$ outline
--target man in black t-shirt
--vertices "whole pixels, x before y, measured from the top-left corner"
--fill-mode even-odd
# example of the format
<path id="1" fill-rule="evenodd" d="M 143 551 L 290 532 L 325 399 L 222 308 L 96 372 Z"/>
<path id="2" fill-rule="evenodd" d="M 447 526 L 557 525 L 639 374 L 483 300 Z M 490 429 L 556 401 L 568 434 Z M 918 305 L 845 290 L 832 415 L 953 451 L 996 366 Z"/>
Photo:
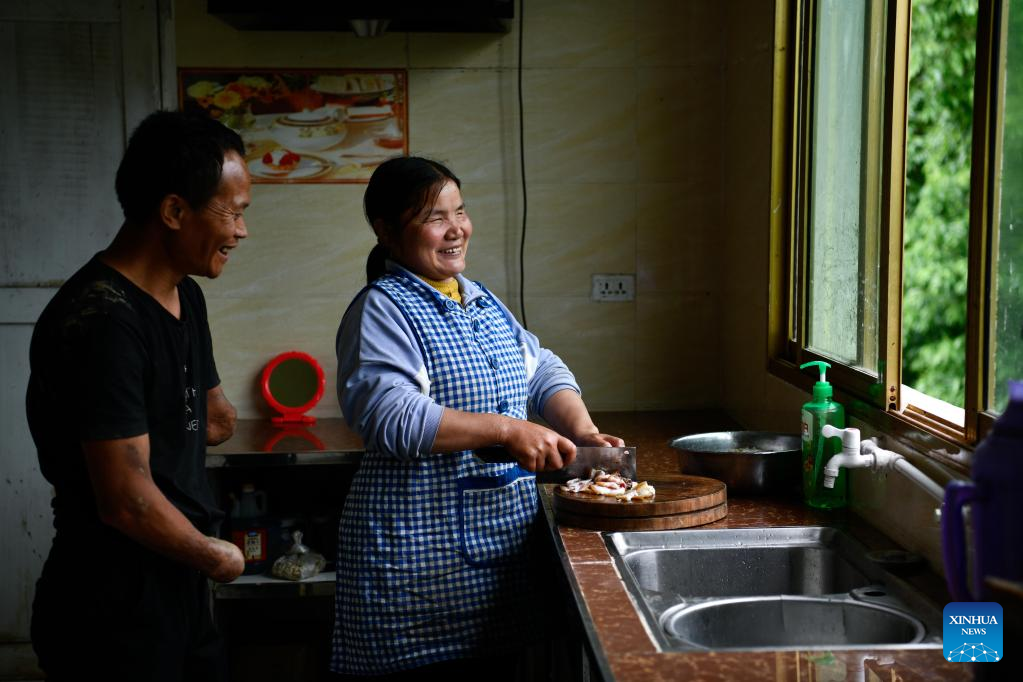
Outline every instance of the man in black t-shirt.
<path id="1" fill-rule="evenodd" d="M 48 680 L 80 679 L 198 681 L 227 679 L 222 642 L 211 621 L 207 578 L 227 582 L 241 574 L 245 564 L 239 548 L 212 535 L 221 517 L 205 475 L 205 445 L 224 441 L 234 431 L 235 411 L 220 389 L 202 291 L 189 275 L 219 277 L 233 248 L 247 235 L 242 213 L 250 202 L 250 180 L 239 135 L 206 117 L 160 111 L 148 116 L 133 133 L 117 173 L 116 191 L 126 218 L 112 243 L 67 280 L 41 315 L 31 339 L 27 415 L 43 475 L 54 487 L 53 507 L 56 536 L 36 589 L 31 639 Z"/>

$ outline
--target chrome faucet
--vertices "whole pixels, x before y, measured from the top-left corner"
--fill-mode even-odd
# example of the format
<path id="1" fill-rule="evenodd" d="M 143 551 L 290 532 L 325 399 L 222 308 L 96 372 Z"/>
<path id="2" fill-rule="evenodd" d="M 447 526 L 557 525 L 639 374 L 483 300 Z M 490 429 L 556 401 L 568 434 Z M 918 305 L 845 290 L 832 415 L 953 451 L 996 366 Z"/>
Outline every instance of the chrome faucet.
<path id="1" fill-rule="evenodd" d="M 897 469 L 926 490 L 939 500 L 944 501 L 944 489 L 914 466 L 900 454 L 878 447 L 875 438 L 860 442 L 860 430 L 856 428 L 839 429 L 829 424 L 822 427 L 821 433 L 825 438 L 838 437 L 842 438 L 842 452 L 831 457 L 825 466 L 824 475 L 824 487 L 833 488 L 841 466 L 849 469 L 858 468 L 868 468 L 875 472 Z"/>

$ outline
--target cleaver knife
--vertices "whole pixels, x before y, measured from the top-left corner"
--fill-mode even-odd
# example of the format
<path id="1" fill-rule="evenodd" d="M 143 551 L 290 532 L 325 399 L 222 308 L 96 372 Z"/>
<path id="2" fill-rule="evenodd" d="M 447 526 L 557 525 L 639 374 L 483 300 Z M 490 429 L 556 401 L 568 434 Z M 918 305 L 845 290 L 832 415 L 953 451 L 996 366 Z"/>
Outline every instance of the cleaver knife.
<path id="1" fill-rule="evenodd" d="M 575 460 L 560 470 L 537 472 L 537 479 L 544 483 L 562 483 L 574 478 L 588 478 L 592 469 L 602 469 L 608 472 L 619 471 L 625 478 L 636 479 L 636 448 L 632 446 L 617 447 L 599 446 L 577 446 Z M 505 448 L 498 446 L 477 448 L 474 453 L 487 463 L 504 463 L 516 461 Z"/>

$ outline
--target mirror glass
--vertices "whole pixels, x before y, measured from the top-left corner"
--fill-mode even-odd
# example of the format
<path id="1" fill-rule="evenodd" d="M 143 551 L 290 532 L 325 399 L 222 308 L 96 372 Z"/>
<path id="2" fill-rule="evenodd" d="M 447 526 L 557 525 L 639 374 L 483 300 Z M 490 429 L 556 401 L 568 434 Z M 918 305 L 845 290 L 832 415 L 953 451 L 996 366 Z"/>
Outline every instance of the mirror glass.
<path id="1" fill-rule="evenodd" d="M 319 380 L 315 368 L 306 361 L 299 358 L 292 358 L 283 361 L 272 370 L 268 380 L 270 393 L 280 404 L 289 407 L 300 407 L 306 405 L 317 393 L 319 386 Z"/>
<path id="2" fill-rule="evenodd" d="M 262 376 L 262 392 L 267 404 L 282 415 L 271 419 L 279 425 L 308 424 L 315 423 L 316 418 L 303 414 L 315 406 L 322 397 L 324 390 L 324 376 L 322 368 L 312 356 L 299 351 L 288 351 L 273 358 L 265 367 Z"/>

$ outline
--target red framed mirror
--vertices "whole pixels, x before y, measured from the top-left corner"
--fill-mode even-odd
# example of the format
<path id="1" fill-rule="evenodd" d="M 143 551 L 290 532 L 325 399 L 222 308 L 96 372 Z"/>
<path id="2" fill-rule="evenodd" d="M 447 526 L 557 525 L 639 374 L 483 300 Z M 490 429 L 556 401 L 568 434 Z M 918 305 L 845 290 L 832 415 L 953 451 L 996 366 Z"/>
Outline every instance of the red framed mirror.
<path id="1" fill-rule="evenodd" d="M 263 370 L 261 384 L 263 396 L 269 405 L 281 415 L 272 417 L 273 423 L 281 425 L 314 424 L 317 418 L 305 414 L 317 404 L 324 393 L 325 381 L 322 367 L 313 357 L 305 353 L 293 350 L 279 354 L 270 361 Z"/>

